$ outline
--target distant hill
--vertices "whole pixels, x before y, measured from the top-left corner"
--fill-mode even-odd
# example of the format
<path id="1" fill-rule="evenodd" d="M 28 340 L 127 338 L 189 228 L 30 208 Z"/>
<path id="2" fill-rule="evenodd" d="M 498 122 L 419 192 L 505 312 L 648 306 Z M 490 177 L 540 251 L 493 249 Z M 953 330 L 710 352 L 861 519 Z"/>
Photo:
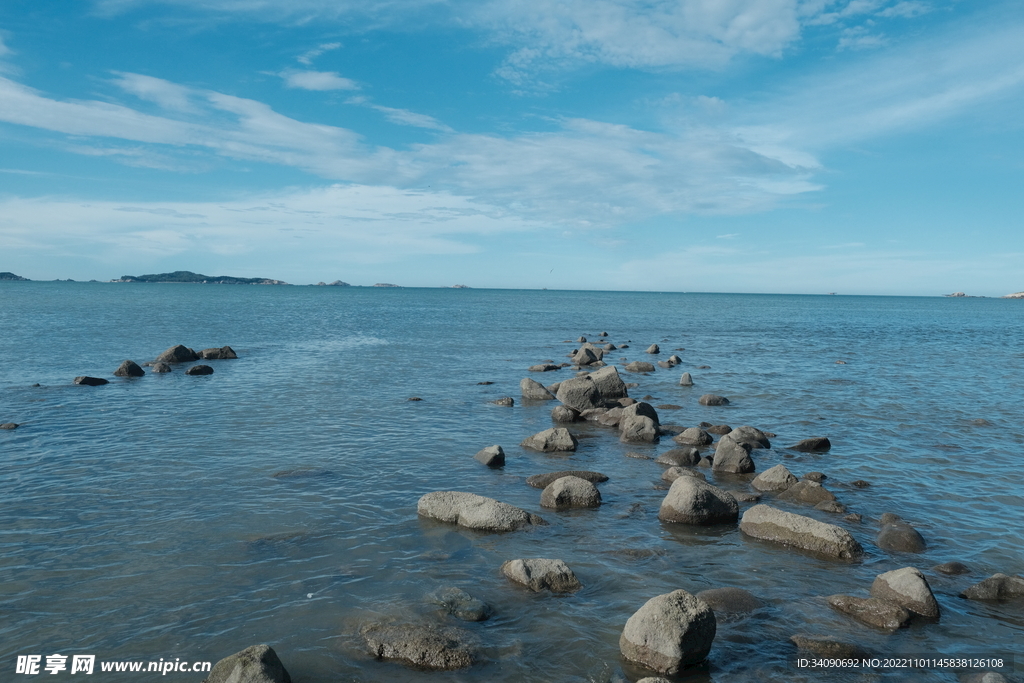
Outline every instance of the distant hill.
<path id="1" fill-rule="evenodd" d="M 192 283 L 215 284 L 258 284 L 281 285 L 289 284 L 282 281 L 266 278 L 243 278 L 228 276 L 209 276 L 186 271 L 176 271 L 171 273 L 151 274 L 137 276 L 125 275 L 113 282 L 160 283 Z"/>
<path id="2" fill-rule="evenodd" d="M 0 280 L 13 281 L 29 281 L 29 279 L 14 274 L 10 272 L 0 272 Z"/>
<path id="3" fill-rule="evenodd" d="M 1024 299 L 1024 292 L 1017 292 L 1017 293 L 1006 295 L 1003 298 L 1020 299 Z"/>

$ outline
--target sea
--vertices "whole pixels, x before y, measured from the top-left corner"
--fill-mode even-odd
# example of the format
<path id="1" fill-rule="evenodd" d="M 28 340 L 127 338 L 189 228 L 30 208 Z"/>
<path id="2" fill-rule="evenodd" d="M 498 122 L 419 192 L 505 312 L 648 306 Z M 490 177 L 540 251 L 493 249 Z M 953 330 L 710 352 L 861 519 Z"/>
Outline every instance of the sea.
<path id="1" fill-rule="evenodd" d="M 96 681 L 202 681 L 205 673 L 102 673 L 100 662 L 214 662 L 256 643 L 271 644 L 295 683 L 403 681 L 622 683 L 645 675 L 620 657 L 619 638 L 626 620 L 651 597 L 677 590 L 742 587 L 764 603 L 751 613 L 718 615 L 717 634 L 706 664 L 681 676 L 686 681 L 957 681 L 967 672 L 996 671 L 1019 678 L 1024 664 L 1023 602 L 987 603 L 958 597 L 965 588 L 995 573 L 1024 574 L 1024 300 L 971 298 L 43 282 L 0 282 L 0 421 L 21 425 L 0 434 L 0 681 L 71 680 L 72 655 L 94 655 Z M 746 537 L 735 525 L 702 528 L 659 522 L 658 511 L 667 487 L 653 458 L 677 444 L 622 445 L 613 429 L 587 422 L 568 425 L 580 442 L 576 453 L 555 455 L 520 448 L 523 438 L 550 427 L 553 402 L 523 401 L 518 383 L 527 375 L 547 385 L 574 376 L 572 367 L 539 374 L 526 369 L 543 361 L 564 362 L 579 337 L 622 346 L 605 356 L 634 387 L 629 394 L 657 406 L 663 425 L 751 425 L 772 433 L 772 448 L 753 452 L 758 472 L 783 462 L 798 477 L 814 470 L 858 522 L 765 494 L 761 501 L 846 528 L 866 549 L 861 562 L 838 562 Z M 359 629 L 374 622 L 445 624 L 466 629 L 480 648 L 476 664 L 456 672 L 427 672 L 368 656 Z M 877 574 L 909 566 L 923 571 L 941 607 L 941 619 L 888 633 L 830 609 L 827 595 L 866 596 Z M 503 534 L 476 532 L 417 516 L 417 499 L 434 490 L 466 491 L 501 500 L 542 516 L 549 525 Z M 527 476 L 568 468 L 605 472 L 600 508 L 565 512 L 542 509 Z M 125 358 L 143 364 L 177 343 L 198 349 L 231 345 L 239 359 L 209 361 L 213 375 L 151 374 L 130 380 L 112 376 Z M 558 558 L 568 563 L 584 587 L 573 594 L 533 593 L 509 582 L 498 568 L 514 558 Z M 889 665 L 815 669 L 801 665 L 793 634 L 835 637 L 861 647 Z M 440 613 L 425 596 L 446 585 L 460 588 L 492 606 L 491 619 L 469 624 Z M 875 544 L 880 515 L 895 512 L 922 533 L 928 548 L 921 554 L 887 552 Z M 907 667 L 909 658 L 1005 659 L 1004 668 Z M 68 670 L 18 675 L 19 656 L 67 656 Z M 664 359 L 674 352 L 683 363 L 645 375 L 623 371 L 628 361 Z M 472 456 L 490 445 L 502 445 L 508 462 L 500 469 L 486 468 Z M 787 447 L 814 435 L 831 439 L 829 453 L 800 453 Z M 730 491 L 752 492 L 748 480 L 704 471 L 709 481 Z M 970 574 L 950 577 L 932 569 L 950 560 L 968 564 Z M 699 406 L 705 392 L 728 397 L 728 406 Z M 106 386 L 74 385 L 80 375 L 108 378 Z M 682 372 L 692 373 L 693 387 L 678 384 Z M 492 403 L 508 395 L 514 407 Z"/>

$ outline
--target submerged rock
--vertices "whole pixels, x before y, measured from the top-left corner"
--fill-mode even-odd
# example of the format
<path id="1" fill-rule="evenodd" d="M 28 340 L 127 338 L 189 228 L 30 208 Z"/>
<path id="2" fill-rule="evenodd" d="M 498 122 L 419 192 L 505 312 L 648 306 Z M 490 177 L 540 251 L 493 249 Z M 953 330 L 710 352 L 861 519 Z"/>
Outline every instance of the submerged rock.
<path id="1" fill-rule="evenodd" d="M 538 516 L 516 507 L 493 499 L 470 493 L 450 491 L 437 491 L 425 495 L 420 498 L 417 505 L 417 512 L 422 516 L 473 529 L 501 532 L 511 531 L 532 525 L 545 524 L 544 520 Z"/>
<path id="2" fill-rule="evenodd" d="M 960 594 L 960 597 L 975 600 L 1000 601 L 1024 597 L 1024 579 L 1018 576 L 1012 576 L 999 573 L 992 576 L 970 587 Z"/>
<path id="3" fill-rule="evenodd" d="M 717 628 L 717 622 L 713 611 L 704 601 L 683 590 L 677 590 L 650 599 L 635 613 L 629 618 L 620 637 L 620 651 L 626 659 L 659 673 L 674 675 L 686 668 L 699 664 L 706 659 L 711 649 Z"/>
<path id="4" fill-rule="evenodd" d="M 514 407 L 514 399 L 511 397 L 501 397 L 490 402 L 496 405 L 504 407 Z"/>
<path id="5" fill-rule="evenodd" d="M 693 477 L 706 482 L 706 478 L 701 472 L 687 467 L 678 466 L 674 466 L 669 468 L 662 473 L 661 479 L 669 483 L 673 483 L 677 479 L 684 476 Z"/>
<path id="6" fill-rule="evenodd" d="M 500 445 L 494 445 L 485 448 L 476 453 L 474 457 L 476 460 L 490 467 L 503 467 L 505 464 L 505 453 Z"/>
<path id="7" fill-rule="evenodd" d="M 459 628 L 420 624 L 386 624 L 378 623 L 363 627 L 360 633 L 371 655 L 378 659 L 398 661 L 416 667 L 435 670 L 454 670 L 470 666 L 476 658 L 475 648 L 471 644 L 473 635 Z"/>
<path id="8" fill-rule="evenodd" d="M 526 587 L 535 592 L 546 590 L 557 593 L 572 592 L 581 589 L 582 585 L 569 567 L 561 559 L 550 559 L 535 558 L 510 560 L 502 564 L 501 571 L 509 579 Z"/>
<path id="9" fill-rule="evenodd" d="M 926 579 L 920 571 L 911 566 L 878 575 L 872 585 L 870 591 L 872 597 L 891 601 L 915 614 L 932 619 L 937 619 L 941 616 L 939 606 Z"/>
<path id="10" fill-rule="evenodd" d="M 540 501 L 541 506 L 558 510 L 597 507 L 601 504 L 601 494 L 592 482 L 576 476 L 569 475 L 557 479 L 544 488 Z"/>
<path id="11" fill-rule="evenodd" d="M 529 437 L 522 442 L 520 446 L 543 452 L 569 452 L 577 450 L 578 440 L 564 428 L 549 428 Z"/>
<path id="12" fill-rule="evenodd" d="M 556 397 L 542 385 L 538 382 L 529 378 L 523 378 L 520 383 L 520 387 L 523 398 L 534 400 L 552 400 Z"/>
<path id="13" fill-rule="evenodd" d="M 815 481 L 804 480 L 806 481 L 800 481 L 790 486 L 776 497 L 780 500 L 787 500 L 796 501 L 812 505 L 816 505 L 823 502 L 832 502 L 836 500 L 836 496 L 820 484 Z"/>
<path id="14" fill-rule="evenodd" d="M 217 662 L 203 683 L 291 683 L 291 678 L 273 649 L 265 644 L 251 646 Z"/>
<path id="15" fill-rule="evenodd" d="M 798 648 L 821 655 L 827 658 L 852 659 L 862 659 L 870 656 L 869 652 L 858 645 L 842 641 L 830 636 L 815 636 L 800 634 L 794 634 L 790 639 Z"/>
<path id="16" fill-rule="evenodd" d="M 877 598 L 862 598 L 846 595 L 833 595 L 828 598 L 828 604 L 835 609 L 871 626 L 891 631 L 908 625 L 912 616 L 908 610 L 893 602 Z"/>
<path id="17" fill-rule="evenodd" d="M 490 606 L 461 589 L 456 587 L 442 587 L 427 596 L 428 601 L 439 606 L 447 613 L 464 621 L 477 622 L 487 620 L 492 612 Z"/>
<path id="18" fill-rule="evenodd" d="M 677 448 L 665 452 L 658 456 L 656 462 L 667 465 L 689 467 L 696 466 L 700 461 L 700 455 L 696 448 L 689 447 Z"/>
<path id="19" fill-rule="evenodd" d="M 734 587 L 724 587 L 720 588 L 708 589 L 695 594 L 697 598 L 704 600 L 716 614 L 734 614 L 751 612 L 763 606 L 763 602 L 747 590 Z"/>
<path id="20" fill-rule="evenodd" d="M 827 437 L 814 437 L 805 439 L 788 448 L 802 452 L 826 452 L 830 450 L 831 444 Z"/>
<path id="21" fill-rule="evenodd" d="M 210 375 L 214 373 L 213 368 L 207 365 L 195 365 L 187 369 L 185 373 L 186 375 L 195 376 Z"/>
<path id="22" fill-rule="evenodd" d="M 526 479 L 526 483 L 535 488 L 543 489 L 558 479 L 568 476 L 578 477 L 592 483 L 600 483 L 608 480 L 607 476 L 599 472 L 571 470 L 572 471 L 561 471 L 534 475 Z"/>
<path id="23" fill-rule="evenodd" d="M 152 364 L 151 371 L 153 373 L 167 373 L 172 372 L 172 366 L 165 362 L 156 362 Z"/>
<path id="24" fill-rule="evenodd" d="M 99 378 L 87 376 L 74 377 L 73 383 L 78 385 L 93 386 L 101 386 L 109 383 L 109 381 L 103 378 Z"/>
<path id="25" fill-rule="evenodd" d="M 933 568 L 934 570 L 947 575 L 960 575 L 970 573 L 970 568 L 963 563 L 954 561 L 938 565 Z"/>
<path id="26" fill-rule="evenodd" d="M 651 344 L 645 351 L 646 353 L 651 354 L 660 354 L 660 349 L 658 344 Z"/>
<path id="27" fill-rule="evenodd" d="M 886 513 L 882 518 L 882 524 L 876 539 L 876 543 L 879 548 L 890 551 L 916 553 L 924 552 L 926 544 L 920 533 L 909 524 L 894 514 Z"/>
<path id="28" fill-rule="evenodd" d="M 659 510 L 659 517 L 662 521 L 695 525 L 709 525 L 735 523 L 739 515 L 737 501 L 731 494 L 696 477 L 680 476 L 674 481 Z"/>
<path id="29" fill-rule="evenodd" d="M 120 365 L 113 373 L 115 376 L 122 377 L 141 377 L 145 375 L 145 371 L 137 364 L 130 360 L 125 360 Z"/>
<path id="30" fill-rule="evenodd" d="M 19 424 L 11 422 L 0 424 L 0 429 L 8 430 L 12 430 L 18 428 Z"/>
<path id="31" fill-rule="evenodd" d="M 527 367 L 527 370 L 531 372 L 547 372 L 559 370 L 561 366 L 549 363 L 539 364 Z"/>
<path id="32" fill-rule="evenodd" d="M 627 371 L 637 373 L 647 373 L 655 371 L 655 367 L 652 363 L 641 361 L 634 361 L 624 366 Z"/>
<path id="33" fill-rule="evenodd" d="M 807 517 L 783 511 L 764 504 L 758 504 L 745 511 L 740 524 L 740 530 L 751 537 L 794 547 L 839 559 L 859 559 L 863 554 L 863 548 L 845 529 Z"/>
<path id="34" fill-rule="evenodd" d="M 719 395 L 711 394 L 705 394 L 700 397 L 698 401 L 700 405 L 709 406 L 724 406 L 729 404 L 731 402 L 727 398 Z"/>

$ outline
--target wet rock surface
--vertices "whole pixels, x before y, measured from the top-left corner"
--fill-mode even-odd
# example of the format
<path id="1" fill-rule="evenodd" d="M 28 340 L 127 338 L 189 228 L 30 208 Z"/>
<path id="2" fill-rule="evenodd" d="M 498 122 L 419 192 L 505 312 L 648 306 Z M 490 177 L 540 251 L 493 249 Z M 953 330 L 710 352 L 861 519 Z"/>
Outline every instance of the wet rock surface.
<path id="1" fill-rule="evenodd" d="M 783 511 L 765 504 L 760 504 L 752 507 L 745 512 L 740 524 L 741 531 L 751 537 L 801 549 L 838 559 L 859 559 L 863 554 L 863 548 L 845 529 L 807 517 Z"/>
<path id="2" fill-rule="evenodd" d="M 717 622 L 713 611 L 704 601 L 683 590 L 676 590 L 650 599 L 635 613 L 629 618 L 620 637 L 620 651 L 625 658 L 657 673 L 674 675 L 705 660 L 710 652 L 717 630 Z"/>
<path id="3" fill-rule="evenodd" d="M 912 567 L 908 567 L 887 572 L 877 576 L 872 585 L 870 591 L 871 597 L 888 600 L 897 604 L 915 614 L 931 619 L 937 619 L 941 616 L 939 606 L 925 577 L 920 571 Z"/>
<path id="4" fill-rule="evenodd" d="M 458 587 L 444 587 L 438 589 L 427 596 L 427 601 L 440 607 L 444 612 L 464 621 L 479 622 L 488 619 L 492 613 L 491 607 Z"/>
<path id="5" fill-rule="evenodd" d="M 122 377 L 141 377 L 145 375 L 145 371 L 137 364 L 130 360 L 125 360 L 120 365 L 113 373 L 115 376 Z"/>
<path id="6" fill-rule="evenodd" d="M 580 470 L 568 470 L 534 475 L 527 478 L 526 483 L 535 488 L 543 489 L 559 478 L 570 476 L 578 477 L 592 483 L 600 483 L 608 480 L 608 476 L 600 472 Z"/>
<path id="7" fill-rule="evenodd" d="M 471 666 L 478 655 L 473 644 L 474 638 L 468 631 L 460 628 L 423 624 L 374 623 L 361 628 L 360 634 L 371 656 L 384 660 L 393 660 L 419 668 L 433 670 L 455 670 Z"/>
<path id="8" fill-rule="evenodd" d="M 828 604 L 833 608 L 871 626 L 886 630 L 894 630 L 908 626 L 912 616 L 910 611 L 890 601 L 877 598 L 863 598 L 847 595 L 833 595 L 828 598 Z"/>
<path id="9" fill-rule="evenodd" d="M 538 516 L 516 507 L 493 499 L 470 493 L 447 491 L 439 491 L 426 494 L 419 499 L 417 509 L 418 515 L 469 528 L 487 531 L 506 532 L 538 524 L 545 524 L 544 520 Z"/>
<path id="10" fill-rule="evenodd" d="M 570 475 L 555 480 L 543 489 L 540 501 L 542 507 L 558 510 L 599 507 L 601 503 L 601 494 L 593 483 L 582 478 Z"/>
<path id="11" fill-rule="evenodd" d="M 249 647 L 217 662 L 203 683 L 292 683 L 292 680 L 274 650 L 265 643 Z"/>
<path id="12" fill-rule="evenodd" d="M 530 436 L 521 443 L 522 447 L 543 452 L 571 452 L 576 450 L 578 443 L 577 439 L 564 428 L 551 428 Z"/>
<path id="13" fill-rule="evenodd" d="M 659 519 L 665 522 L 699 525 L 729 524 L 738 521 L 739 509 L 736 499 L 729 493 L 708 483 L 702 479 L 688 476 L 680 476 L 674 481 L 659 510 Z"/>
<path id="14" fill-rule="evenodd" d="M 526 587 L 535 592 L 546 590 L 556 593 L 575 592 L 583 586 L 569 567 L 561 559 L 554 559 L 532 558 L 511 560 L 504 563 L 501 567 L 502 573 L 511 580 Z"/>

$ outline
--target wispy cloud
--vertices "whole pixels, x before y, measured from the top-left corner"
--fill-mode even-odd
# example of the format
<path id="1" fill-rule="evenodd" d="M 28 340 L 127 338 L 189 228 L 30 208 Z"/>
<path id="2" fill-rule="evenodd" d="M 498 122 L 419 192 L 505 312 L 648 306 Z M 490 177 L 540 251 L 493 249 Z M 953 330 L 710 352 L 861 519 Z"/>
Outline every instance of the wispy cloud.
<path id="1" fill-rule="evenodd" d="M 286 70 L 277 74 L 284 79 L 286 87 L 316 91 L 347 90 L 360 90 L 359 84 L 350 79 L 342 77 L 335 72 Z"/>
<path id="2" fill-rule="evenodd" d="M 114 72 L 116 77 L 112 82 L 123 90 L 132 94 L 141 99 L 153 102 L 164 109 L 181 112 L 196 113 L 198 108 L 189 100 L 195 95 L 195 90 L 161 79 L 134 73 Z"/>
<path id="3" fill-rule="evenodd" d="M 388 107 L 373 103 L 368 97 L 360 96 L 354 96 L 345 101 L 348 104 L 364 106 L 384 114 L 387 120 L 398 125 L 408 126 L 445 132 L 454 132 L 451 128 L 431 116 L 404 109 Z"/>
<path id="4" fill-rule="evenodd" d="M 339 49 L 343 45 L 339 42 L 332 42 L 319 45 L 317 48 L 311 49 L 296 58 L 298 62 L 308 66 L 310 66 L 315 58 L 326 52 Z"/>
<path id="5" fill-rule="evenodd" d="M 933 7 L 927 3 L 914 0 L 904 0 L 879 12 L 877 16 L 888 18 L 896 17 L 907 18 L 912 18 L 926 14 L 932 11 Z"/>

